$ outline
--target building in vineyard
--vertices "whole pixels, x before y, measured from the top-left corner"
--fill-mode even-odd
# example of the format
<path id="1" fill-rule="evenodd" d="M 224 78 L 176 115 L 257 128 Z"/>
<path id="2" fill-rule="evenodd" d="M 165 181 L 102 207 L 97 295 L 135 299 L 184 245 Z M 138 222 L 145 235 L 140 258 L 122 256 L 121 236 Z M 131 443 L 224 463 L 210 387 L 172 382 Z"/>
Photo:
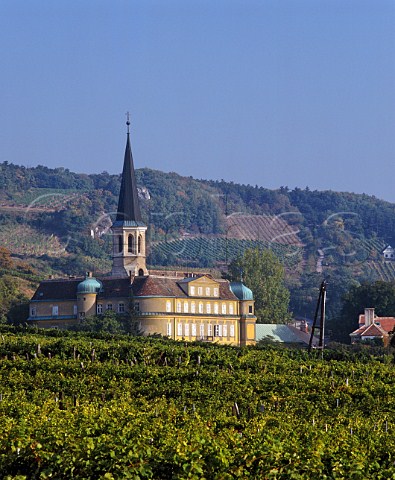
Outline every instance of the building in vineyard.
<path id="1" fill-rule="evenodd" d="M 90 272 L 84 278 L 52 279 L 41 282 L 30 303 L 29 322 L 41 327 L 67 328 L 82 322 L 90 316 L 103 314 L 108 310 L 131 317 L 136 331 L 145 335 L 160 334 L 174 339 L 191 341 L 198 340 L 236 345 L 255 344 L 255 326 L 254 301 L 252 291 L 240 282 L 230 282 L 204 274 L 155 271 L 149 272 L 146 265 L 146 226 L 141 215 L 130 140 L 129 123 L 117 213 L 112 226 L 113 249 L 113 262 L 111 274 L 95 279 Z"/>

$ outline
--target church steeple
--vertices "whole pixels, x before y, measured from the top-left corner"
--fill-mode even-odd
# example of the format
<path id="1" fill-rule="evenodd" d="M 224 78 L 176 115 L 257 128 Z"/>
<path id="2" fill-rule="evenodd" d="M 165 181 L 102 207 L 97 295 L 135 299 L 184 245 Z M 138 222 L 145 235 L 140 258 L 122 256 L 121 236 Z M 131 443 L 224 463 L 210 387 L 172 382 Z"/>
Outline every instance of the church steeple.
<path id="1" fill-rule="evenodd" d="M 127 123 L 128 127 L 127 140 L 125 151 L 123 168 L 121 186 L 117 211 L 116 222 L 131 222 L 142 223 L 142 218 L 139 203 L 137 186 L 134 168 L 132 152 L 131 148 L 129 127 L 130 123 L 128 119 Z"/>
<path id="2" fill-rule="evenodd" d="M 125 276 L 148 275 L 145 260 L 145 236 L 147 228 L 142 219 L 139 203 L 137 185 L 136 181 L 130 142 L 129 121 L 129 114 L 127 114 L 127 138 L 121 184 L 116 218 L 112 226 L 113 238 L 113 265 L 111 274 L 114 276 Z"/>

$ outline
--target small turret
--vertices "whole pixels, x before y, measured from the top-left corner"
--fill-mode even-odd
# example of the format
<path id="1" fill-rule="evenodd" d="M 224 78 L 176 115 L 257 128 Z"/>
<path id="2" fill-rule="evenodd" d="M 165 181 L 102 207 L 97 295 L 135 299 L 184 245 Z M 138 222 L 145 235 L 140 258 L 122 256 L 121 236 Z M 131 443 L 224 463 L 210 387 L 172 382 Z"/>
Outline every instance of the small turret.
<path id="1" fill-rule="evenodd" d="M 77 285 L 77 302 L 78 316 L 80 320 L 83 320 L 85 317 L 95 315 L 96 313 L 96 302 L 97 294 L 103 290 L 103 286 L 101 282 L 92 276 L 92 272 L 88 272 L 85 279 Z"/>

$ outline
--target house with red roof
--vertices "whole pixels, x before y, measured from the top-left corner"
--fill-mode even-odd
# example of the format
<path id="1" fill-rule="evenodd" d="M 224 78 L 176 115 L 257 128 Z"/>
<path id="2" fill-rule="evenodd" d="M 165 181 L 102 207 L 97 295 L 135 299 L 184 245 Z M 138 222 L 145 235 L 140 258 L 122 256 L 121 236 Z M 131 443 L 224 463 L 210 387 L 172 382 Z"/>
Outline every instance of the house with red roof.
<path id="1" fill-rule="evenodd" d="M 374 308 L 365 308 L 364 314 L 359 315 L 359 324 L 358 329 L 350 333 L 351 343 L 355 343 L 361 341 L 380 339 L 385 345 L 387 344 L 391 334 L 395 329 L 395 317 L 380 317 L 376 316 Z"/>

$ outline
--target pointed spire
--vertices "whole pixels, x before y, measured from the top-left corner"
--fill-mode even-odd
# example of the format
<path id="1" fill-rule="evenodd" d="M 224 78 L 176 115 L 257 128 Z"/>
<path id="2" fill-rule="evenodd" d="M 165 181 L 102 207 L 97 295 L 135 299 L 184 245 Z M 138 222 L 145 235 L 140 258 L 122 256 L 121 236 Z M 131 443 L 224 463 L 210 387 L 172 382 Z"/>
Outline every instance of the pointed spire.
<path id="1" fill-rule="evenodd" d="M 116 222 L 131 222 L 142 223 L 142 218 L 139 203 L 137 187 L 133 162 L 132 152 L 130 142 L 130 135 L 129 128 L 130 124 L 129 117 L 129 113 L 127 113 L 127 141 L 125 151 L 123 170 L 122 174 L 122 178 L 117 211 Z"/>

